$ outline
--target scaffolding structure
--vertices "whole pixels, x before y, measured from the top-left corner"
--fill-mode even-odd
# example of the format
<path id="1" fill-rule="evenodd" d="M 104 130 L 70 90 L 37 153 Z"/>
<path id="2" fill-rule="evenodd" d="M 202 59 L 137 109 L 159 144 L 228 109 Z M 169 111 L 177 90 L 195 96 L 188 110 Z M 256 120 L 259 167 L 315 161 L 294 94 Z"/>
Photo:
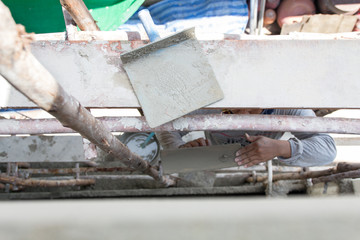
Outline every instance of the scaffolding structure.
<path id="1" fill-rule="evenodd" d="M 60 133 L 78 133 L 87 140 L 83 140 L 84 158 L 69 162 L 76 163 L 75 168 L 50 170 L 42 169 L 19 170 L 19 163 L 28 161 L 15 159 L 0 162 L 8 164 L 8 172 L 0 174 L 0 187 L 8 191 L 17 191 L 30 186 L 45 187 L 80 186 L 94 184 L 99 177 L 82 175 L 91 172 L 105 172 L 142 173 L 152 178 L 141 176 L 137 178 L 146 181 L 153 179 L 159 184 L 157 188 L 179 186 L 180 176 L 163 175 L 159 166 L 154 166 L 129 150 L 112 132 L 204 131 L 209 130 L 248 130 L 356 134 L 360 134 L 360 119 L 250 115 L 208 115 L 186 116 L 155 128 L 149 128 L 144 117 L 111 117 L 95 118 L 87 109 L 96 108 L 140 108 L 120 59 L 120 54 L 146 44 L 148 40 L 135 33 L 99 32 L 94 21 L 88 21 L 84 24 L 79 22 L 88 18 L 86 6 L 76 6 L 85 12 L 80 18 L 74 15 L 71 5 L 73 1 L 63 1 L 62 3 L 67 32 L 63 34 L 52 34 L 32 36 L 36 41 L 31 42 L 31 36 L 18 28 L 6 7 L 0 2 L 0 11 L 1 19 L 0 30 L 6 34 L 0 34 L 0 74 L 17 90 L 7 88 L 7 100 L 1 107 L 28 109 L 39 107 L 55 117 L 51 119 L 0 119 L 0 135 L 10 135 L 25 134 L 36 135 Z M 199 41 L 211 64 L 225 94 L 224 99 L 206 108 L 302 108 L 331 109 L 360 109 L 360 85 L 357 74 L 360 51 L 358 47 L 360 36 L 355 34 L 350 37 L 315 36 L 311 39 L 272 38 L 266 39 L 262 38 L 244 39 L 240 36 L 199 36 Z M 113 155 L 122 166 L 103 168 L 92 166 L 81 168 L 79 162 L 94 164 L 94 151 L 97 147 Z M 300 175 L 296 179 L 312 178 L 314 176 L 320 177 L 348 173 L 348 178 L 359 177 L 359 166 L 355 165 L 342 171 L 332 167 L 322 171 L 320 175 L 307 173 L 302 169 L 291 170 Z M 266 182 L 268 190 L 271 191 L 271 183 L 280 177 L 273 175 L 273 168 L 270 160 L 268 167 L 264 169 L 266 178 L 256 176 L 256 167 L 245 180 L 248 182 Z M 60 179 L 29 179 L 30 174 L 50 174 L 70 173 L 75 176 Z M 111 178 L 126 179 L 135 178 L 123 175 Z M 81 28 L 82 32 L 77 31 L 75 21 Z M 49 160 L 57 163 L 57 158 Z M 242 188 L 240 192 L 250 190 Z M 213 193 L 222 189 L 214 189 Z M 260 184 L 261 191 L 265 188 Z"/>

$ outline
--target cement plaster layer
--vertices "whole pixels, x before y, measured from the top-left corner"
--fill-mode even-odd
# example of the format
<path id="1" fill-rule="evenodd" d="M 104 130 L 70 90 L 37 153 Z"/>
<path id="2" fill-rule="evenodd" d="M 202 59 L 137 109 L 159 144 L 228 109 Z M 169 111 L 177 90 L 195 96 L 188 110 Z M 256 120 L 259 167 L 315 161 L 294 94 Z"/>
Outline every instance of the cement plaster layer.
<path id="1" fill-rule="evenodd" d="M 360 81 L 358 81 L 358 70 L 360 62 L 360 40 L 313 40 L 212 40 L 200 41 L 201 47 L 206 56 L 225 95 L 224 99 L 207 107 L 243 107 L 296 108 L 360 108 Z M 144 41 L 123 41 L 113 42 L 109 41 L 86 43 L 88 42 L 72 42 L 57 41 L 51 42 L 35 42 L 32 46 L 32 52 L 66 90 L 81 102 L 84 107 L 140 107 L 120 59 L 120 54 L 144 45 Z M 8 92 L 9 86 L 4 86 L 0 84 L 1 88 L 0 106 L 17 107 L 35 106 L 13 88 Z"/>
<path id="2" fill-rule="evenodd" d="M 41 136 L 19 137 L 13 136 L 11 137 L 0 137 L 0 162 L 78 162 L 85 161 L 82 139 L 80 136 Z"/>

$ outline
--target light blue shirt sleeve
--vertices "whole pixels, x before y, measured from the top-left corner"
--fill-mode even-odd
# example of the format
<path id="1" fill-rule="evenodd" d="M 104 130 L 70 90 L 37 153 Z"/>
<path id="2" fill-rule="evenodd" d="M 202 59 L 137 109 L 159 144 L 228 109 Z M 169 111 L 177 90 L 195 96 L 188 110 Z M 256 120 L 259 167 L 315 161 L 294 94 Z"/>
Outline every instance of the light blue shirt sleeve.
<path id="1" fill-rule="evenodd" d="M 313 133 L 301 133 L 293 132 L 294 138 L 290 138 L 289 141 L 291 149 L 291 157 L 286 159 L 285 158 L 277 157 L 280 161 L 287 165 L 307 167 L 325 165 L 331 163 L 335 158 L 337 153 L 336 148 L 335 142 L 331 136 L 327 134 Z M 277 110 L 274 114 L 281 115 L 308 116 L 315 116 L 315 114 L 312 110 L 304 109 L 292 109 L 290 110 Z"/>

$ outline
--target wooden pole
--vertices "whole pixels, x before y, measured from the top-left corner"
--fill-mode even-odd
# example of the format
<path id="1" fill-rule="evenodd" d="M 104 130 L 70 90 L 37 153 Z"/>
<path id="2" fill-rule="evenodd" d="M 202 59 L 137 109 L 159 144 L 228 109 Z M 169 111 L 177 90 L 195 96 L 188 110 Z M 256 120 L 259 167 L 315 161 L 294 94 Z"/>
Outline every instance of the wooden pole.
<path id="1" fill-rule="evenodd" d="M 22 186 L 18 186 L 14 187 L 13 185 L 10 185 L 9 188 L 10 191 L 19 191 L 24 189 L 24 187 Z M 5 190 L 6 189 L 6 185 L 2 183 L 0 183 L 0 188 L 1 190 Z"/>
<path id="2" fill-rule="evenodd" d="M 52 187 L 73 186 L 79 186 L 90 185 L 95 184 L 95 179 L 82 179 L 62 180 L 42 180 L 28 179 L 24 179 L 16 177 L 9 176 L 5 174 L 0 174 L 0 182 L 27 187 Z"/>
<path id="3" fill-rule="evenodd" d="M 327 181 L 334 181 L 334 179 L 349 178 L 352 176 L 356 176 L 360 168 L 360 163 L 353 163 L 339 162 L 336 167 L 330 168 L 325 170 L 317 171 L 300 172 L 290 173 L 282 173 L 273 175 L 273 181 L 286 180 L 313 179 L 313 182 L 325 181 L 326 179 L 330 179 Z M 255 178 L 252 176 L 246 179 L 247 182 L 264 182 L 269 178 L 266 176 L 256 176 Z M 345 174 L 339 174 L 343 172 Z"/>
<path id="4" fill-rule="evenodd" d="M 314 171 L 295 173 L 289 173 L 277 174 L 273 175 L 273 181 L 286 180 L 294 180 L 312 178 L 316 178 L 322 176 L 329 175 L 336 172 L 334 168 L 331 168 L 329 169 L 318 171 Z M 250 182 L 263 182 L 267 180 L 269 178 L 266 176 L 257 176 L 255 180 L 254 177 L 250 177 L 245 181 Z"/>
<path id="5" fill-rule="evenodd" d="M 116 167 L 109 168 L 97 167 L 83 167 L 81 168 L 67 168 L 47 169 L 19 169 L 20 174 L 21 173 L 28 174 L 48 174 L 52 175 L 63 174 L 86 173 L 95 172 L 129 172 L 133 174 L 134 170 L 130 168 Z"/>
<path id="6" fill-rule="evenodd" d="M 75 98 L 65 92 L 65 91 L 56 81 L 53 77 L 37 60 L 32 54 L 29 49 L 28 43 L 21 38 L 22 32 L 19 32 L 17 27 L 11 15 L 9 10 L 0 0 L 0 74 L 13 86 L 40 107 L 58 119 L 64 127 L 68 127 L 74 130 L 106 152 L 112 154 L 128 167 L 142 172 L 151 176 L 156 180 L 168 186 L 175 184 L 173 180 L 168 177 L 160 176 L 158 171 L 147 162 L 137 155 L 132 153 L 123 143 L 114 136 L 102 122 L 94 118 L 89 111 L 84 108 Z"/>
<path id="7" fill-rule="evenodd" d="M 95 21 L 82 0 L 60 0 L 61 5 L 67 10 L 78 26 L 82 31 L 100 31 L 100 30 Z"/>
<path id="8" fill-rule="evenodd" d="M 334 174 L 330 175 L 312 179 L 312 183 L 314 184 L 322 182 L 335 182 L 345 178 L 360 178 L 360 170 L 352 170 L 354 171 L 350 171 Z"/>
<path id="9" fill-rule="evenodd" d="M 343 172 L 356 170 L 360 169 L 360 163 L 351 163 L 343 162 L 339 162 L 337 165 L 337 173 L 339 173 Z"/>

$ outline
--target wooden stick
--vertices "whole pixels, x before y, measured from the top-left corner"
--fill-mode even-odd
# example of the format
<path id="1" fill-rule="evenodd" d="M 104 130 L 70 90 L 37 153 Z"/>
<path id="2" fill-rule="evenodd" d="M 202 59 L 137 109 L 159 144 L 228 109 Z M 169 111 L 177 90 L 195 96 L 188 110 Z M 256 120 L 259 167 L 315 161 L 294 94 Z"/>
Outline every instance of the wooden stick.
<path id="1" fill-rule="evenodd" d="M 318 178 L 312 179 L 312 183 L 314 184 L 322 182 L 332 182 L 337 181 L 341 179 L 348 178 L 360 178 L 360 170 L 352 170 L 354 171 L 350 171 L 341 173 L 334 174 L 327 176 L 320 177 Z"/>
<path id="2" fill-rule="evenodd" d="M 134 172 L 134 169 L 129 168 L 117 167 L 108 168 L 94 167 L 83 167 L 81 168 L 68 168 L 48 169 L 21 169 L 20 168 L 19 173 L 38 174 L 49 174 L 53 175 L 62 174 L 86 173 L 93 172 Z"/>
<path id="3" fill-rule="evenodd" d="M 24 189 L 24 188 L 23 186 L 19 186 L 13 187 L 15 186 L 11 185 L 9 186 L 9 190 L 14 191 L 19 191 Z M 0 189 L 2 190 L 6 189 L 6 185 L 1 183 L 0 184 Z"/>
<path id="4" fill-rule="evenodd" d="M 349 171 L 360 169 L 360 163 L 351 163 L 343 162 L 339 162 L 337 165 L 337 173 L 339 173 Z"/>
<path id="5" fill-rule="evenodd" d="M 59 120 L 63 126 L 71 128 L 96 145 L 104 151 L 113 155 L 128 167 L 145 173 L 167 186 L 174 185 L 175 181 L 169 177 L 160 176 L 158 171 L 146 161 L 136 154 L 132 153 L 121 141 L 117 139 L 103 123 L 92 116 L 90 112 L 83 107 L 74 97 L 66 93 L 64 89 L 59 85 L 53 77 L 37 60 L 30 51 L 27 43 L 20 37 L 24 32 L 19 32 L 8 8 L 0 1 L 0 74 L 13 86 L 41 108 L 48 112 Z"/>
<path id="6" fill-rule="evenodd" d="M 45 180 L 23 179 L 6 175 L 7 174 L 0 174 L 0 182 L 7 183 L 19 186 L 34 187 L 53 187 L 74 186 L 79 186 L 90 185 L 95 184 L 95 179 L 82 179 L 62 180 Z"/>
<path id="7" fill-rule="evenodd" d="M 100 31 L 100 30 L 95 21 L 82 0 L 60 0 L 61 5 L 67 10 L 78 26 L 82 31 Z"/>
<path id="8" fill-rule="evenodd" d="M 314 171 L 295 173 L 291 173 L 277 174 L 273 175 L 273 181 L 284 180 L 295 180 L 300 179 L 315 178 L 326 175 L 329 175 L 336 172 L 334 168 L 331 168 L 329 169 L 318 171 Z M 255 180 L 254 177 L 250 177 L 245 181 L 250 182 L 263 182 L 267 180 L 267 176 L 257 176 Z"/>
<path id="9" fill-rule="evenodd" d="M 319 178 L 324 176 L 328 176 L 334 174 L 339 174 L 339 173 L 351 171 L 360 169 L 360 164 L 358 163 L 353 163 L 339 162 L 336 167 L 331 168 L 324 170 L 318 171 L 314 171 L 295 173 L 291 173 L 275 174 L 273 177 L 273 181 L 284 180 L 293 180 L 302 179 L 315 178 Z M 255 180 L 254 177 L 252 177 L 247 178 L 246 182 L 263 182 L 267 180 L 267 176 L 257 176 Z"/>

